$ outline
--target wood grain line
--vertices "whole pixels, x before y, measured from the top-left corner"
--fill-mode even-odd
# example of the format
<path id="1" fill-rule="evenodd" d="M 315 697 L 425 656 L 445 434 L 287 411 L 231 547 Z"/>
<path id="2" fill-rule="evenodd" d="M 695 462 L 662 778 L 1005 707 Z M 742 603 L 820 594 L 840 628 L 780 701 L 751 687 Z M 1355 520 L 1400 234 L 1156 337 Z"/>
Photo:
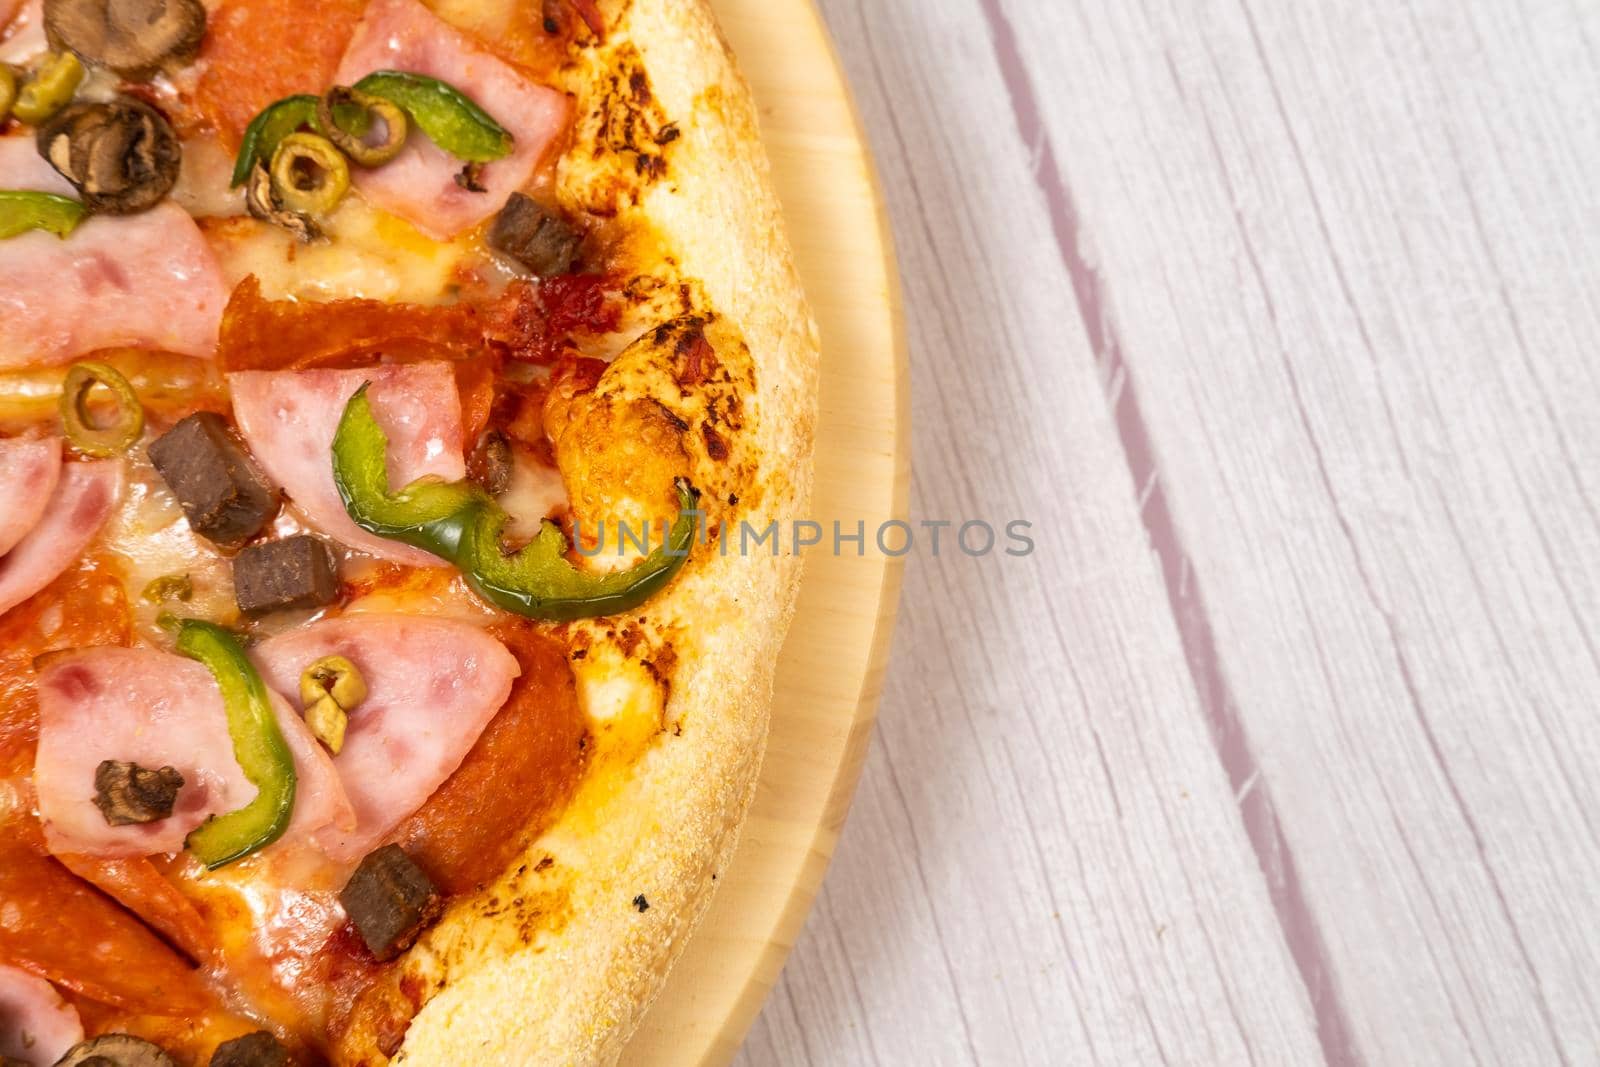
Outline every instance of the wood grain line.
<path id="1" fill-rule="evenodd" d="M 1329 1067 L 1361 1065 L 1321 934 L 1301 892 L 1298 871 L 1272 805 L 1271 791 L 1251 750 L 1218 656 L 1214 634 L 1199 583 L 1187 581 L 1190 561 L 1160 485 L 1160 471 L 1135 391 L 1128 381 L 1121 343 L 1112 319 L 1105 280 L 1080 255 L 1078 215 L 1016 41 L 1015 31 L 999 0 L 980 0 L 1021 140 L 1037 152 L 1034 177 L 1047 208 L 1056 245 L 1071 282 L 1079 318 L 1103 374 L 1117 378 L 1116 397 L 1107 394 L 1125 461 L 1136 484 L 1142 484 L 1138 511 L 1160 561 L 1168 605 L 1182 641 L 1186 663 L 1207 719 L 1217 754 L 1240 801 L 1240 816 L 1268 887 L 1280 927 L 1317 1014 L 1317 1037 Z M 1363 324 L 1362 336 L 1374 365 L 1377 357 Z"/>
<path id="2" fill-rule="evenodd" d="M 1102 366 L 1078 323 L 1074 292 L 1033 173 L 1040 147 L 1020 139 L 982 11 L 973 0 L 823 0 L 878 150 L 901 251 L 915 379 L 913 515 L 919 519 L 1030 518 L 1040 545 L 1029 559 L 971 559 L 922 549 L 910 559 L 895 658 L 861 789 L 817 912 L 780 982 L 795 994 L 759 1023 L 740 1063 L 859 1062 L 952 1064 L 1321 1063 L 1314 1016 L 1210 736 L 1138 501 L 1162 483 L 1132 478 L 1107 399 L 1120 375 Z M 804 1052 L 792 1029 L 805 1026 Z"/>
<path id="3" fill-rule="evenodd" d="M 1363 594 L 1387 631 L 1391 652 L 1412 713 L 1454 808 L 1468 831 L 1478 860 L 1535 993 L 1535 1004 L 1562 1065 L 1571 1063 L 1554 1021 L 1539 972 L 1534 965 L 1497 874 L 1489 859 L 1476 819 L 1464 799 L 1432 727 L 1402 645 L 1392 610 L 1379 597 L 1368 565 L 1330 477 L 1323 446 L 1309 416 L 1303 389 L 1279 330 L 1279 315 L 1258 255 L 1238 211 L 1239 198 L 1209 119 L 1204 123 L 1220 177 L 1236 209 L 1242 245 L 1279 343 L 1283 370 L 1296 413 L 1312 455 L 1321 488 L 1342 537 L 1348 547 Z M 1293 155 L 1306 185 L 1307 198 L 1328 249 L 1328 257 L 1364 343 L 1368 340 L 1365 326 L 1354 303 L 1301 152 L 1285 112 L 1274 73 L 1247 2 L 1237 0 Z M 1525 361 L 1528 356 L 1513 314 L 1513 328 Z M 1386 416 L 1395 427 L 1386 392 L 1380 391 Z M 1482 232 L 1474 210 L 1475 227 Z"/>

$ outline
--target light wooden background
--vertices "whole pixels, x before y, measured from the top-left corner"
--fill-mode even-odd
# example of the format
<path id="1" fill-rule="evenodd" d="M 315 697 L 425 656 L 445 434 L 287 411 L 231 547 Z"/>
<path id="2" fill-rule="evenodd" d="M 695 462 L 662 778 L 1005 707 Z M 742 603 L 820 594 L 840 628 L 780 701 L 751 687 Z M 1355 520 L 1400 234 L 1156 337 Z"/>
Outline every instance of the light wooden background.
<path id="1" fill-rule="evenodd" d="M 1600 502 L 1600 4 L 1580 0 L 822 0 L 880 163 L 904 274 L 914 376 L 915 518 L 1031 519 L 1039 548 L 1028 560 L 913 557 L 880 721 L 853 813 L 816 909 L 741 1056 L 740 1064 L 1600 1064 Z"/>

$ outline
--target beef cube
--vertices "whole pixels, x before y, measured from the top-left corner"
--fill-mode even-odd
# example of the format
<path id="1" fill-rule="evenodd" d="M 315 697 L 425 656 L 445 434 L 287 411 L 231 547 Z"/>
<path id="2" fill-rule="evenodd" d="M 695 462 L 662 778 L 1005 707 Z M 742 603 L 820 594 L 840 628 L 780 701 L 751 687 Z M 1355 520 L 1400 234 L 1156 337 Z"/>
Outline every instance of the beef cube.
<path id="1" fill-rule="evenodd" d="M 241 613 L 254 617 L 280 610 L 320 607 L 332 602 L 338 596 L 338 582 L 334 558 L 328 546 L 318 538 L 308 535 L 299 535 L 256 544 L 245 548 L 234 560 L 233 573 L 236 600 Z"/>
<path id="2" fill-rule="evenodd" d="M 149 458 L 176 496 L 194 532 L 229 550 L 240 546 L 262 531 L 278 511 L 279 495 L 222 416 L 209 412 L 198 412 L 183 419 L 148 447 Z"/>
<path id="3" fill-rule="evenodd" d="M 340 894 L 340 902 L 367 946 L 379 960 L 391 959 L 412 945 L 423 930 L 438 918 L 443 909 L 442 899 L 430 879 L 398 845 L 390 844 L 376 850 L 365 857 Z"/>
<path id="4" fill-rule="evenodd" d="M 493 222 L 488 238 L 490 246 L 516 260 L 541 277 L 545 277 L 569 273 L 577 254 L 579 237 L 568 224 L 524 194 L 514 192 Z"/>
<path id="5" fill-rule="evenodd" d="M 218 1045 L 209 1062 L 209 1067 L 288 1067 L 290 1060 L 288 1049 L 270 1032 L 261 1030 L 232 1039 Z"/>
<path id="6" fill-rule="evenodd" d="M 100 809 L 109 826 L 151 823 L 171 816 L 178 792 L 184 784 L 184 777 L 174 768 L 168 765 L 153 771 L 132 762 L 105 760 L 98 765 L 95 776 L 96 795 L 93 801 Z"/>

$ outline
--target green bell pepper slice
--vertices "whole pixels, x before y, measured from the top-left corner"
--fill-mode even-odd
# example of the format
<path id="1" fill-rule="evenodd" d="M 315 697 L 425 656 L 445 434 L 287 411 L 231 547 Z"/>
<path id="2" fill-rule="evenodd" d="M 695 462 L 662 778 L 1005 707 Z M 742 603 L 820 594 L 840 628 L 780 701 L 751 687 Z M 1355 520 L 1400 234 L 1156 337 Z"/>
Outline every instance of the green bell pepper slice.
<path id="1" fill-rule="evenodd" d="M 354 85 L 357 91 L 388 100 L 405 110 L 416 125 L 439 147 L 464 161 L 484 163 L 503 158 L 512 151 L 513 136 L 468 96 L 447 83 L 424 75 L 383 69 L 368 75 Z"/>
<path id="2" fill-rule="evenodd" d="M 472 563 L 463 574 L 478 593 L 501 609 L 540 620 L 563 621 L 622 613 L 640 605 L 671 581 L 689 554 L 696 533 L 696 494 L 686 481 L 677 482 L 680 512 L 667 536 L 666 543 L 627 570 L 602 575 L 577 569 L 568 559 L 569 540 L 558 525 L 546 519 L 535 539 L 509 557 L 500 548 L 506 517 L 499 507 L 483 508 L 466 534 L 466 555 Z"/>
<path id="3" fill-rule="evenodd" d="M 446 483 L 441 480 L 420 480 L 392 494 L 389 487 L 386 458 L 388 438 L 371 413 L 367 391 L 371 383 L 364 383 L 347 402 L 332 444 L 335 481 L 347 512 L 360 527 L 377 535 L 417 547 L 451 561 L 460 553 L 461 536 L 467 524 L 459 517 L 489 501 L 485 493 L 470 482 Z"/>
<path id="4" fill-rule="evenodd" d="M 311 94 L 297 94 L 276 101 L 257 115 L 246 128 L 230 182 L 230 189 L 245 184 L 258 162 L 270 160 L 279 143 L 290 134 L 314 122 L 319 97 Z"/>
<path id="5" fill-rule="evenodd" d="M 213 870 L 243 858 L 276 841 L 288 827 L 293 813 L 297 781 L 293 757 L 282 735 L 265 686 L 236 637 L 221 626 L 189 618 L 180 622 L 176 651 L 203 664 L 211 672 L 221 690 L 235 757 L 248 780 L 259 789 L 256 797 L 242 808 L 210 818 L 188 835 L 186 846 L 207 868 Z"/>
<path id="6" fill-rule="evenodd" d="M 70 198 L 45 192 L 0 190 L 0 239 L 7 239 L 32 230 L 46 230 L 64 238 L 74 230 L 87 214 L 84 204 Z"/>
<path id="7" fill-rule="evenodd" d="M 684 480 L 676 482 L 680 511 L 661 546 L 627 570 L 605 574 L 580 570 L 568 560 L 569 540 L 557 524 L 546 521 L 533 541 L 509 557 L 500 546 L 507 515 L 492 498 L 470 482 L 418 481 L 396 492 L 389 491 L 386 466 L 388 439 L 372 415 L 364 384 L 347 403 L 333 442 L 333 476 L 348 515 L 364 530 L 426 550 L 457 565 L 473 590 L 501 609 L 540 620 L 565 621 L 621 613 L 639 606 L 668 584 L 688 558 L 697 530 L 697 491 Z"/>

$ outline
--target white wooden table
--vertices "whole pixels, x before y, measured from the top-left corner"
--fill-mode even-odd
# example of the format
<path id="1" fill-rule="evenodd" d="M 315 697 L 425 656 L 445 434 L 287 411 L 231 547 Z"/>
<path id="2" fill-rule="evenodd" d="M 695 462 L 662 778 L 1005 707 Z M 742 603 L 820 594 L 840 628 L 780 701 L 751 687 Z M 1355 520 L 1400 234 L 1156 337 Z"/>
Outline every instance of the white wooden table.
<path id="1" fill-rule="evenodd" d="M 1027 559 L 914 556 L 880 723 L 853 813 L 817 908 L 741 1058 L 743 1064 L 1587 1064 L 1600 1059 L 1600 198 L 1600 4 L 1578 0 L 822 0 L 878 154 L 904 270 L 914 378 L 916 518 L 1031 519 L 1039 550 Z"/>

